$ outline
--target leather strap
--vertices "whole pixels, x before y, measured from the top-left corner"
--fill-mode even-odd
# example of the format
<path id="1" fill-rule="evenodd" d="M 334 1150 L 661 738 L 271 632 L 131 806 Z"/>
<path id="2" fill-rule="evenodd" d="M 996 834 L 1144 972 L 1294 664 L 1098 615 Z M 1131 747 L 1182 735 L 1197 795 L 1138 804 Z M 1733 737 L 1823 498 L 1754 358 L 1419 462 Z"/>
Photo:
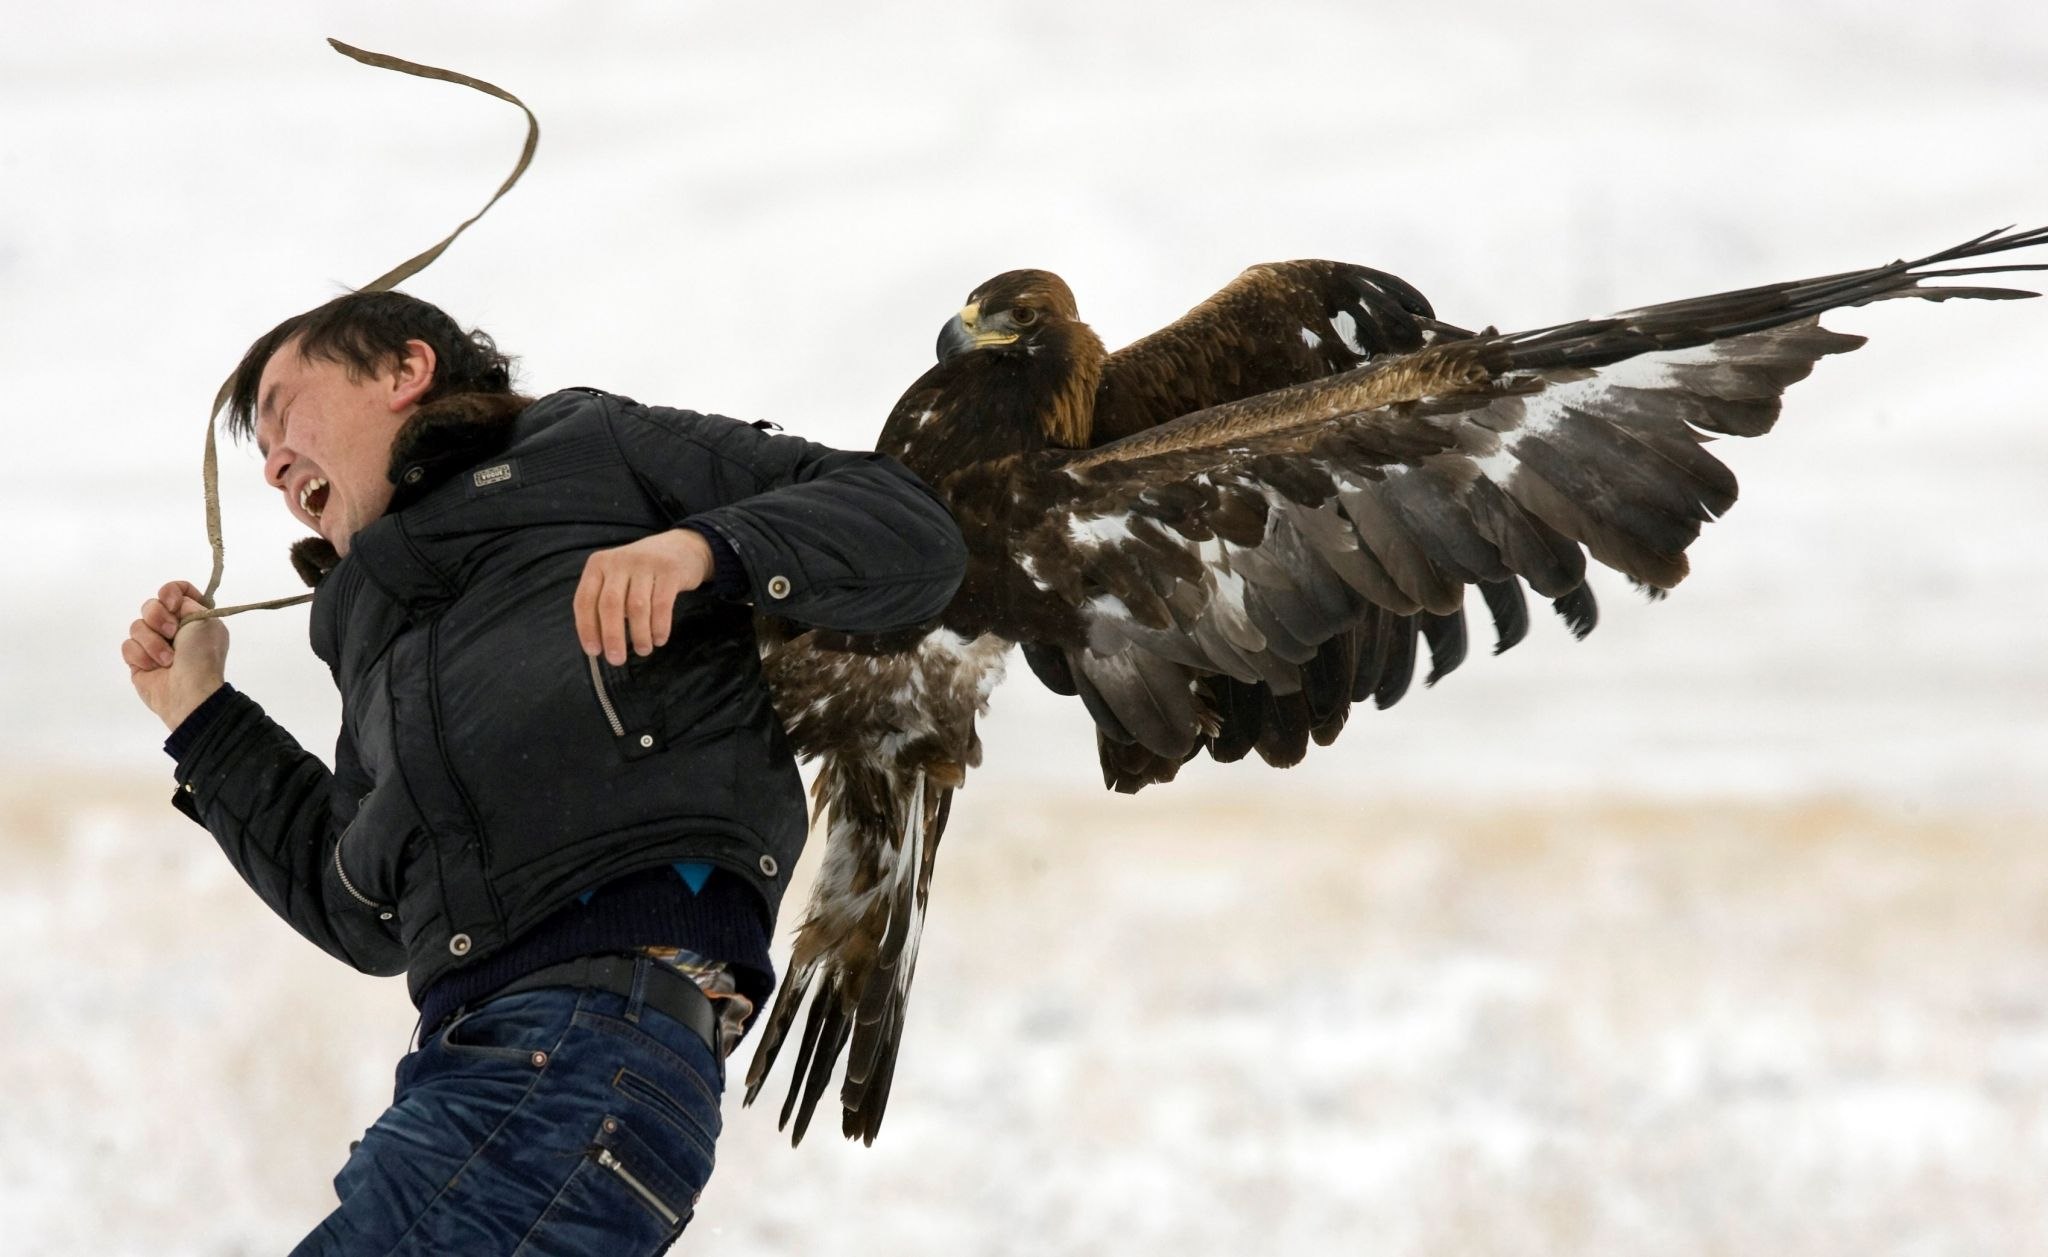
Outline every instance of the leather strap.
<path id="1" fill-rule="evenodd" d="M 550 987 L 565 987 L 600 990 L 631 998 L 636 966 L 644 961 L 648 967 L 643 996 L 644 1006 L 659 1011 L 693 1031 L 715 1055 L 719 1054 L 718 1018 L 710 1000 L 693 980 L 656 959 L 629 955 L 588 956 L 542 968 L 513 981 L 473 1002 L 472 1007 L 514 994 Z"/>

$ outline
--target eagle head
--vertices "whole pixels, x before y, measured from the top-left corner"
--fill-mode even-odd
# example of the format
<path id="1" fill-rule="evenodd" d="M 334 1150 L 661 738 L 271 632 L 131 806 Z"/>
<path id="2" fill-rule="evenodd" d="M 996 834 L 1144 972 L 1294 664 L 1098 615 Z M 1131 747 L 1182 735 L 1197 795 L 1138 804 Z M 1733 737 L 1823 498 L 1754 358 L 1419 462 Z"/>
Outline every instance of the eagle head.
<path id="1" fill-rule="evenodd" d="M 1015 346 L 1028 350 L 1040 344 L 1060 326 L 1077 322 L 1078 309 L 1071 290 L 1058 276 L 1043 270 L 1015 270 L 996 276 L 971 292 L 963 309 L 942 327 L 936 353 L 941 364 L 975 349 Z"/>
<path id="2" fill-rule="evenodd" d="M 1004 272 L 972 290 L 964 307 L 940 330 L 936 354 L 942 366 L 976 350 L 1025 355 L 1036 363 L 1045 394 L 1037 410 L 1043 438 L 1057 447 L 1087 447 L 1092 426 L 1094 396 L 1106 351 L 1097 335 L 1078 318 L 1078 307 L 1070 287 L 1058 276 L 1045 270 L 1027 269 Z"/>

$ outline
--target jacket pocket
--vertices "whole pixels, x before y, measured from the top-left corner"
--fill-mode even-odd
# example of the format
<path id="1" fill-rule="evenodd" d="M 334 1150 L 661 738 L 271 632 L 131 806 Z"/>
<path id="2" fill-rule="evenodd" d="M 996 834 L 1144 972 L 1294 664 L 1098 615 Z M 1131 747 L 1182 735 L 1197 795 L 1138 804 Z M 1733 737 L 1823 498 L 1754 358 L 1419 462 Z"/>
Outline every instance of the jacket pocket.
<path id="1" fill-rule="evenodd" d="M 345 895 L 357 905 L 376 916 L 379 921 L 389 922 L 395 919 L 396 905 L 381 898 L 384 892 L 359 878 L 351 875 L 346 855 L 351 837 L 359 834 L 359 824 L 352 824 L 337 837 L 329 862 L 334 875 Z"/>
<path id="2" fill-rule="evenodd" d="M 590 686 L 621 756 L 628 760 L 636 760 L 666 749 L 666 738 L 661 717 L 661 695 L 636 677 L 630 659 L 627 666 L 614 668 L 598 656 L 586 656 Z"/>

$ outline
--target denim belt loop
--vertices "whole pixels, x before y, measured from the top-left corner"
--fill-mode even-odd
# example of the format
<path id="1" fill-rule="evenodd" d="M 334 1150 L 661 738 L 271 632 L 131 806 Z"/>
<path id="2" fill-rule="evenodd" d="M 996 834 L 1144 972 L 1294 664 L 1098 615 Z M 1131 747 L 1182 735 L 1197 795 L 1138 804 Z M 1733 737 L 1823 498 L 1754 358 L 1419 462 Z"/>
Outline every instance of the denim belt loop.
<path id="1" fill-rule="evenodd" d="M 625 1020 L 637 1025 L 640 1021 L 645 999 L 649 972 L 653 961 L 648 957 L 643 955 L 635 958 L 631 988 L 624 1013 Z"/>

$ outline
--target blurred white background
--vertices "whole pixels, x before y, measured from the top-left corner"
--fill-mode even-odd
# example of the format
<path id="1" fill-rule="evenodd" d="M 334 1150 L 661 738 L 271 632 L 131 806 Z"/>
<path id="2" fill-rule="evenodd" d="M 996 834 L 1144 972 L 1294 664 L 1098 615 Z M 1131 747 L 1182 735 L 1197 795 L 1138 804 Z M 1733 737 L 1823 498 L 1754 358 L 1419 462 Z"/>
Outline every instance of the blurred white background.
<path id="1" fill-rule="evenodd" d="M 346 62 L 322 36 L 476 74 L 525 97 L 544 125 L 539 158 L 521 186 L 410 288 L 519 353 L 530 391 L 586 383 L 864 447 L 971 287 L 1012 266 L 1058 270 L 1112 347 L 1166 323 L 1252 262 L 1321 255 L 1394 270 L 1459 324 L 1524 326 L 1935 250 L 1994 226 L 2048 220 L 2048 17 L 2009 3 L 1581 6 L 1050 2 L 1030 5 L 254 4 L 18 9 L 0 46 L 0 373 L 11 398 L 13 456 L 0 464 L 0 580 L 13 595 L 0 660 L 0 939 L 9 1094 L 0 1118 L 0 1247 L 33 1254 L 281 1252 L 318 1218 L 347 1140 L 377 1114 L 412 1019 L 400 985 L 345 974 L 261 912 L 201 834 L 163 807 L 169 768 L 115 652 L 136 604 L 166 578 L 206 574 L 197 474 L 206 401 L 256 334 L 422 248 L 476 208 L 512 162 L 523 123 L 504 103 Z M 1907 1252 L 2048 1251 L 2036 1190 L 2048 1163 L 2048 938 L 2041 927 L 2048 830 L 2048 415 L 2038 385 L 2048 303 L 1895 304 L 1830 317 L 1872 342 L 1796 387 L 1775 435 L 1721 446 L 1745 498 L 1693 548 L 1695 576 L 1661 607 L 1606 581 L 1602 627 L 1576 644 L 1555 624 L 1350 729 L 1295 773 L 1208 766 L 1133 801 L 1100 793 L 1087 721 L 1017 668 L 984 728 L 989 758 L 954 815 L 901 1076 L 880 1145 L 776 1147 L 770 1114 L 729 1108 L 721 1167 L 683 1251 L 930 1252 Z M 236 619 L 231 676 L 317 749 L 331 745 L 337 706 L 295 610 Z M 290 522 L 260 483 L 254 451 L 225 451 L 229 600 L 291 593 Z"/>

